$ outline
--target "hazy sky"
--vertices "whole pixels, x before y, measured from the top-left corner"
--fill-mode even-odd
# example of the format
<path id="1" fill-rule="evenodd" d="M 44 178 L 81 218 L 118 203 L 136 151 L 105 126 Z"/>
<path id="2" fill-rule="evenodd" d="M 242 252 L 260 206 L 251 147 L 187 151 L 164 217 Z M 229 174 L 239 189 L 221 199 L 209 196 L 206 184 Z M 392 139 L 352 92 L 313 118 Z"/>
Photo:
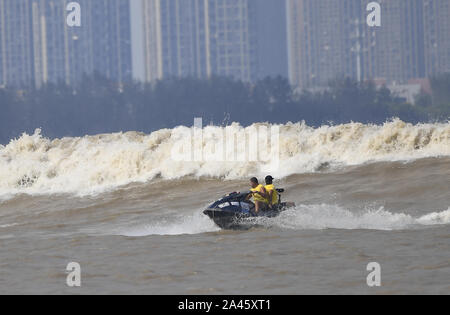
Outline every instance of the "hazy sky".
<path id="1" fill-rule="evenodd" d="M 133 68 L 133 77 L 138 80 L 143 81 L 145 80 L 144 62 L 143 53 L 143 40 L 142 42 L 143 35 L 142 26 L 141 3 L 142 0 L 131 0 L 131 20 L 132 42 Z"/>

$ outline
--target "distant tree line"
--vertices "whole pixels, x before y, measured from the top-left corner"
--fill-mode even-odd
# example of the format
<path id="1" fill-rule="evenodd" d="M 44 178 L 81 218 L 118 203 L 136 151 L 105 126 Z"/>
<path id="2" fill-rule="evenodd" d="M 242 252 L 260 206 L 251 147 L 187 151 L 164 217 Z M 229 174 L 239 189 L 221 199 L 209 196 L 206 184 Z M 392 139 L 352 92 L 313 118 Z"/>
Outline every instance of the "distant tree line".
<path id="1" fill-rule="evenodd" d="M 33 133 L 36 128 L 42 128 L 44 135 L 51 138 L 123 131 L 141 131 L 147 133 L 164 128 L 172 128 L 179 125 L 192 126 L 194 117 L 202 117 L 204 122 L 219 125 L 225 125 L 235 121 L 247 126 L 255 122 L 285 123 L 303 121 L 312 126 L 318 126 L 330 123 L 338 124 L 351 122 L 374 123 L 383 123 L 394 117 L 413 123 L 435 121 L 447 121 L 450 116 L 450 74 L 446 74 L 431 79 L 433 95 L 422 94 L 417 97 L 416 105 L 409 104 L 404 100 L 394 95 L 386 88 L 377 89 L 373 83 L 358 83 L 349 79 L 331 81 L 328 88 L 317 92 L 305 91 L 296 94 L 287 80 L 281 77 L 264 79 L 253 84 L 245 83 L 222 77 L 215 77 L 205 80 L 189 78 L 178 79 L 174 78 L 146 84 L 134 82 L 121 86 L 98 75 L 86 77 L 75 87 L 64 84 L 49 84 L 39 89 L 23 91 L 7 88 L 0 89 L 0 143 L 4 144 L 26 132 Z"/>

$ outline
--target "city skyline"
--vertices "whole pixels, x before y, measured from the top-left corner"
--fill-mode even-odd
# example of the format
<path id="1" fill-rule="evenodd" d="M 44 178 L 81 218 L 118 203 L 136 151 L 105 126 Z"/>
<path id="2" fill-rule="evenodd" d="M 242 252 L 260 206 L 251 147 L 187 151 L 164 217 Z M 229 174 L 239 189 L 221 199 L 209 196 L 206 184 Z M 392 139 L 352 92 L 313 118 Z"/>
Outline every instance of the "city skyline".
<path id="1" fill-rule="evenodd" d="M 81 16 L 81 25 L 77 27 L 69 27 L 66 22 L 68 0 L 0 0 L 0 36 L 1 54 L 0 85 L 13 85 L 21 87 L 33 86 L 38 88 L 48 82 L 56 83 L 62 81 L 69 85 L 80 82 L 84 75 L 90 75 L 97 72 L 109 79 L 119 82 L 124 82 L 132 79 L 130 6 L 128 0 L 79 0 L 78 2 L 83 10 Z"/>
<path id="2" fill-rule="evenodd" d="M 134 49 L 143 49 L 142 62 L 145 73 L 140 75 L 148 82 L 173 76 L 178 77 L 192 76 L 198 78 L 208 78 L 213 75 L 228 76 L 244 81 L 251 82 L 267 76 L 287 76 L 286 41 L 284 29 L 286 24 L 284 10 L 279 1 L 273 0 L 230 0 L 226 1 L 212 0 L 147 0 L 135 5 L 135 14 L 140 14 L 137 6 L 141 5 L 143 32 L 143 47 Z"/>
<path id="3" fill-rule="evenodd" d="M 304 88 L 323 86 L 333 79 L 346 76 L 359 81 L 373 80 L 387 84 L 402 84 L 418 78 L 425 78 L 450 70 L 450 25 L 446 17 L 450 14 L 450 4 L 445 0 L 412 0 L 407 2 L 380 0 L 382 25 L 378 27 L 369 27 L 366 23 L 368 0 L 286 0 L 132 0 L 80 0 L 82 25 L 78 27 L 69 27 L 66 22 L 68 0 L 0 0 L 0 85 L 34 86 L 39 87 L 48 82 L 64 81 L 68 84 L 79 82 L 83 75 L 97 72 L 114 81 L 125 82 L 132 79 L 149 82 L 169 77 L 186 77 L 207 78 L 213 75 L 229 76 L 249 83 L 268 76 L 287 77 L 292 85 Z"/>

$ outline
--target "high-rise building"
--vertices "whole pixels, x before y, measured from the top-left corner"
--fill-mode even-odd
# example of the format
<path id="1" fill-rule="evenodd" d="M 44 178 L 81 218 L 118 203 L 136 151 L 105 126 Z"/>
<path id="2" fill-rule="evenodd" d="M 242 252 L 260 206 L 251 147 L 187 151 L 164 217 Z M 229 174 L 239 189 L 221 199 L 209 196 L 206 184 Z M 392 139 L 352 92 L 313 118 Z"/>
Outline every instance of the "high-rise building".
<path id="1" fill-rule="evenodd" d="M 361 39 L 362 45 L 363 75 L 363 79 L 383 79 L 389 82 L 405 82 L 412 78 L 421 78 L 425 75 L 422 6 L 422 0 L 397 1 L 383 0 L 378 0 L 381 7 L 382 26 L 373 28 L 368 26 L 363 19 L 363 30 Z M 362 8 L 365 9 L 370 0 L 364 0 Z"/>
<path id="2" fill-rule="evenodd" d="M 366 22 L 367 13 L 366 8 L 370 0 L 288 0 L 288 24 L 290 81 L 295 85 L 304 87 L 323 85 L 334 78 L 343 76 L 353 78 L 358 80 L 383 79 L 389 82 L 404 82 L 411 78 L 423 77 L 425 73 L 424 57 L 423 34 L 422 0 L 397 1 L 387 0 L 376 1 L 381 5 L 382 27 L 369 27 Z"/>
<path id="3" fill-rule="evenodd" d="M 211 66 L 211 72 L 218 75 L 234 77 L 243 81 L 250 81 L 255 79 L 258 65 L 256 39 L 256 10 L 254 2 L 246 0 L 231 0 L 227 1 L 215 0 L 210 0 L 208 4 L 209 36 L 208 38 L 209 62 Z"/>
<path id="4" fill-rule="evenodd" d="M 424 33 L 425 49 L 425 67 L 426 75 L 429 76 L 444 72 L 450 72 L 450 5 L 450 1 L 446 0 L 423 0 Z"/>
<path id="5" fill-rule="evenodd" d="M 129 0 L 90 0 L 92 7 L 88 16 L 92 36 L 93 58 L 94 62 L 93 69 L 97 72 L 112 80 L 119 82 L 125 82 L 131 80 L 132 75 L 131 38 L 130 5 Z"/>
<path id="6" fill-rule="evenodd" d="M 0 58 L 1 62 L 0 73 L 1 79 L 0 84 L 26 87 L 31 86 L 38 87 L 47 82 L 57 82 L 62 81 L 72 85 L 79 82 L 85 74 L 89 75 L 96 72 L 114 81 L 121 82 L 131 80 L 132 75 L 131 54 L 131 32 L 129 4 L 129 0 L 77 0 L 81 8 L 81 27 L 69 27 L 66 22 L 68 0 L 0 0 Z"/>
<path id="7" fill-rule="evenodd" d="M 352 33 L 359 25 L 354 25 L 357 20 L 357 15 L 360 11 L 360 4 L 347 0 L 338 1 L 332 0 L 288 0 L 287 4 L 288 20 L 288 27 L 289 77 L 292 84 L 297 86 L 308 87 L 322 85 L 339 76 L 356 76 L 356 62 L 352 52 L 353 44 Z"/>
<path id="8" fill-rule="evenodd" d="M 146 80 L 151 81 L 170 76 L 188 76 L 203 77 L 210 74 L 210 66 L 207 61 L 207 55 L 209 52 L 209 47 L 207 47 L 207 32 L 209 32 L 209 26 L 207 22 L 206 15 L 208 11 L 208 2 L 203 0 L 143 0 L 144 42 L 144 54 L 146 70 Z"/>
<path id="9" fill-rule="evenodd" d="M 142 8 L 144 24 L 144 55 L 146 71 L 146 80 L 151 81 L 172 76 L 181 77 L 189 76 L 203 78 L 213 75 L 227 76 L 246 81 L 252 81 L 267 75 L 284 75 L 287 68 L 286 56 L 285 13 L 284 0 L 143 0 Z M 268 17 L 274 25 L 270 32 L 264 33 L 263 27 L 267 27 Z M 273 60 L 280 57 L 284 60 Z"/>
<path id="10" fill-rule="evenodd" d="M 32 2 L 29 0 L 0 0 L 0 85 L 7 85 L 24 86 L 34 81 L 35 72 L 34 65 L 33 16 Z"/>
<path id="11" fill-rule="evenodd" d="M 191 76 L 201 78 L 210 76 L 214 74 L 231 76 L 244 80 L 250 80 L 251 76 L 252 62 L 250 55 L 253 49 L 251 40 L 250 19 L 251 9 L 247 0 L 231 0 L 227 1 L 213 0 L 143 0 L 144 26 L 144 56 L 146 64 L 146 80 L 150 81 L 172 76 L 181 77 Z"/>
<path id="12" fill-rule="evenodd" d="M 66 6 L 69 1 L 61 0 L 32 0 L 33 12 L 33 29 L 35 80 L 34 84 L 38 87 L 47 82 L 65 82 L 69 84 L 77 82 L 81 79 L 83 73 L 93 73 L 93 66 L 92 39 L 88 16 L 91 11 L 91 2 L 84 0 L 79 1 L 82 9 L 81 15 L 82 19 L 81 27 L 69 27 L 66 22 Z"/>

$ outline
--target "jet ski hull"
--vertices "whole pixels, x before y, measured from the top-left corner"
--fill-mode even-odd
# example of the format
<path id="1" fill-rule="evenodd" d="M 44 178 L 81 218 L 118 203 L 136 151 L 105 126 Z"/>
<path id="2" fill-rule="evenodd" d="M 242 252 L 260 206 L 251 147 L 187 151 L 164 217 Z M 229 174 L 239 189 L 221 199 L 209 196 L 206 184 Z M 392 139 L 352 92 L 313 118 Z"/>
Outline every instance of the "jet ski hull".
<path id="1" fill-rule="evenodd" d="M 218 209 L 214 208 L 210 209 L 206 209 L 203 213 L 213 220 L 216 225 L 222 229 L 231 229 L 235 230 L 240 229 L 246 229 L 254 225 L 247 219 L 261 217 L 272 218 L 277 217 L 282 212 L 290 208 L 288 203 L 284 203 L 279 205 L 278 209 L 274 210 L 266 211 L 262 211 L 258 214 L 255 214 L 253 211 L 234 207 L 230 207 L 230 209 Z"/>
<path id="2" fill-rule="evenodd" d="M 240 213 L 229 212 L 215 209 L 208 209 L 204 211 L 205 216 L 206 215 L 212 220 L 213 220 L 216 225 L 222 229 L 240 229 L 242 226 L 242 221 L 247 218 L 251 217 L 251 215 Z"/>

